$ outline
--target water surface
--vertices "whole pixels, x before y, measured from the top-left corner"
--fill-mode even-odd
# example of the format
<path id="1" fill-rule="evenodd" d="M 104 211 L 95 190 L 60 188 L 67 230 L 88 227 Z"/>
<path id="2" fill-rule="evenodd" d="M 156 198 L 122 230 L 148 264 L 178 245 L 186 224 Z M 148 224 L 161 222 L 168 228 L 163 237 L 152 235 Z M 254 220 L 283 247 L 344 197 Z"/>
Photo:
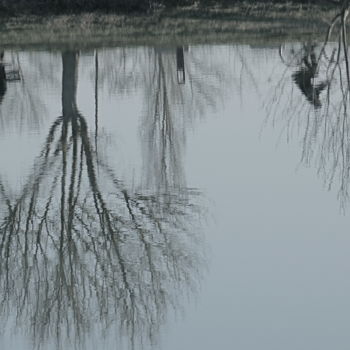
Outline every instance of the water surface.
<path id="1" fill-rule="evenodd" d="M 267 349 L 347 349 L 350 339 L 350 241 L 348 229 L 348 209 L 349 161 L 347 101 L 340 92 L 346 77 L 341 72 L 330 81 L 332 59 L 319 61 L 321 44 L 287 42 L 272 47 L 235 45 L 113 47 L 93 50 L 5 50 L 1 65 L 0 90 L 0 255 L 0 316 L 3 326 L 0 343 L 4 349 L 94 349 Z M 334 44 L 328 44 L 328 57 L 338 47 Z"/>

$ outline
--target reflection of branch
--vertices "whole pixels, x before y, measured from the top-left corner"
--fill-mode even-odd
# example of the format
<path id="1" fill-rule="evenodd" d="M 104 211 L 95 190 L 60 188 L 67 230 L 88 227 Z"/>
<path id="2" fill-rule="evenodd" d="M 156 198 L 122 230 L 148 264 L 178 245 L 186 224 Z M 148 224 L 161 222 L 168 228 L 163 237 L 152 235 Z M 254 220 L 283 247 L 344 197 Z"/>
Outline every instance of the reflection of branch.
<path id="1" fill-rule="evenodd" d="M 196 217 L 198 207 L 190 204 L 191 192 L 184 189 L 175 193 L 168 191 L 156 193 L 135 193 L 119 181 L 108 166 L 101 165 L 101 173 L 97 177 L 95 163 L 101 164 L 90 140 L 87 122 L 77 108 L 76 100 L 78 55 L 73 52 L 67 52 L 62 55 L 63 70 L 62 77 L 62 115 L 53 123 L 33 173 L 18 198 L 10 200 L 4 184 L 0 182 L 0 194 L 5 200 L 5 214 L 0 223 L 0 257 L 3 262 L 0 267 L 1 311 L 5 314 L 14 308 L 18 325 L 27 324 L 37 346 L 54 337 L 59 348 L 66 337 L 83 343 L 85 334 L 94 330 L 97 324 L 106 329 L 116 324 L 122 334 L 129 336 L 131 345 L 146 340 L 153 342 L 170 306 L 177 307 L 181 293 L 197 286 L 201 263 L 200 247 L 195 235 L 188 226 Z"/>
<path id="2" fill-rule="evenodd" d="M 8 65 L 12 69 L 16 69 L 21 71 L 21 80 L 9 83 L 7 85 L 6 95 L 4 97 L 0 111 L 0 120 L 1 132 L 8 131 L 12 128 L 21 129 L 25 128 L 32 129 L 37 129 L 40 125 L 46 113 L 46 107 L 42 101 L 41 90 L 41 85 L 43 81 L 42 77 L 45 76 L 45 81 L 50 81 L 56 84 L 56 78 L 53 73 L 57 71 L 52 66 L 45 55 L 32 53 L 26 54 L 18 54 L 15 62 L 14 52 L 5 52 L 4 58 L 5 69 Z M 7 57 L 12 56 L 11 60 Z"/>

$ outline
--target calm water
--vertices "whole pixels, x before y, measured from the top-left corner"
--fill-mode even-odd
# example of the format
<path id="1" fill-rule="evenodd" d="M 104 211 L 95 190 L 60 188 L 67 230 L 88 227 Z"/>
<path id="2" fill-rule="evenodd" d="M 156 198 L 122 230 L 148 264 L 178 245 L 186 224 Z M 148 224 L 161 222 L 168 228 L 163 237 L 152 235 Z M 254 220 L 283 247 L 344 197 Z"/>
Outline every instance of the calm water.
<path id="1" fill-rule="evenodd" d="M 1 349 L 163 349 L 316 350 L 347 350 L 350 342 L 350 234 L 349 230 L 350 130 L 341 64 L 329 79 L 335 45 L 327 47 L 329 62 L 316 61 L 320 45 L 306 47 L 300 43 L 284 43 L 271 47 L 243 45 L 167 47 L 141 47 L 109 48 L 92 51 L 34 51 L 6 50 L 0 66 L 0 291 Z"/>

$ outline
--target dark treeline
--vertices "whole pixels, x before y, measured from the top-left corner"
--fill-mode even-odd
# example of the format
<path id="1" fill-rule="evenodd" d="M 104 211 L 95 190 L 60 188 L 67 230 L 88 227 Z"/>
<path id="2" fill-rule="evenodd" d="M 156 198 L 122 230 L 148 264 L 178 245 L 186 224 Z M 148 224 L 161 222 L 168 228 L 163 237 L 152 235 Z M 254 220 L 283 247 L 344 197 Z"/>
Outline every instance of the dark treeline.
<path id="1" fill-rule="evenodd" d="M 6 13 L 21 10 L 25 10 L 33 12 L 58 12 L 103 10 L 108 11 L 121 11 L 125 12 L 132 11 L 148 11 L 156 8 L 163 7 L 190 6 L 196 4 L 200 6 L 217 5 L 215 4 L 227 6 L 239 4 L 247 4 L 251 6 L 255 4 L 264 3 L 268 4 L 281 3 L 298 3 L 305 4 L 318 3 L 341 4 L 347 0 L 297 0 L 292 1 L 288 0 L 256 0 L 252 1 L 232 0 L 0 0 L 0 12 Z"/>

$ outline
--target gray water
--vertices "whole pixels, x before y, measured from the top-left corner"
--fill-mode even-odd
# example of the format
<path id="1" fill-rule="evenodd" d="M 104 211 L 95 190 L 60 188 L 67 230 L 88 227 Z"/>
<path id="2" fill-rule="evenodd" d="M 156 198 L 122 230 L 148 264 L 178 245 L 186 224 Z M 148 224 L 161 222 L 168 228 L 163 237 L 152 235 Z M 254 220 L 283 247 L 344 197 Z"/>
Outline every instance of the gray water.
<path id="1" fill-rule="evenodd" d="M 121 47 L 84 51 L 7 50 L 1 63 L 0 92 L 0 291 L 1 349 L 174 349 L 305 350 L 348 349 L 350 338 L 350 244 L 348 201 L 350 151 L 347 103 L 341 96 L 342 74 L 329 84 L 322 69 L 311 77 L 312 52 L 298 60 L 293 53 L 304 46 L 299 43 L 283 43 L 272 47 L 241 45 L 216 45 L 176 47 Z"/>

